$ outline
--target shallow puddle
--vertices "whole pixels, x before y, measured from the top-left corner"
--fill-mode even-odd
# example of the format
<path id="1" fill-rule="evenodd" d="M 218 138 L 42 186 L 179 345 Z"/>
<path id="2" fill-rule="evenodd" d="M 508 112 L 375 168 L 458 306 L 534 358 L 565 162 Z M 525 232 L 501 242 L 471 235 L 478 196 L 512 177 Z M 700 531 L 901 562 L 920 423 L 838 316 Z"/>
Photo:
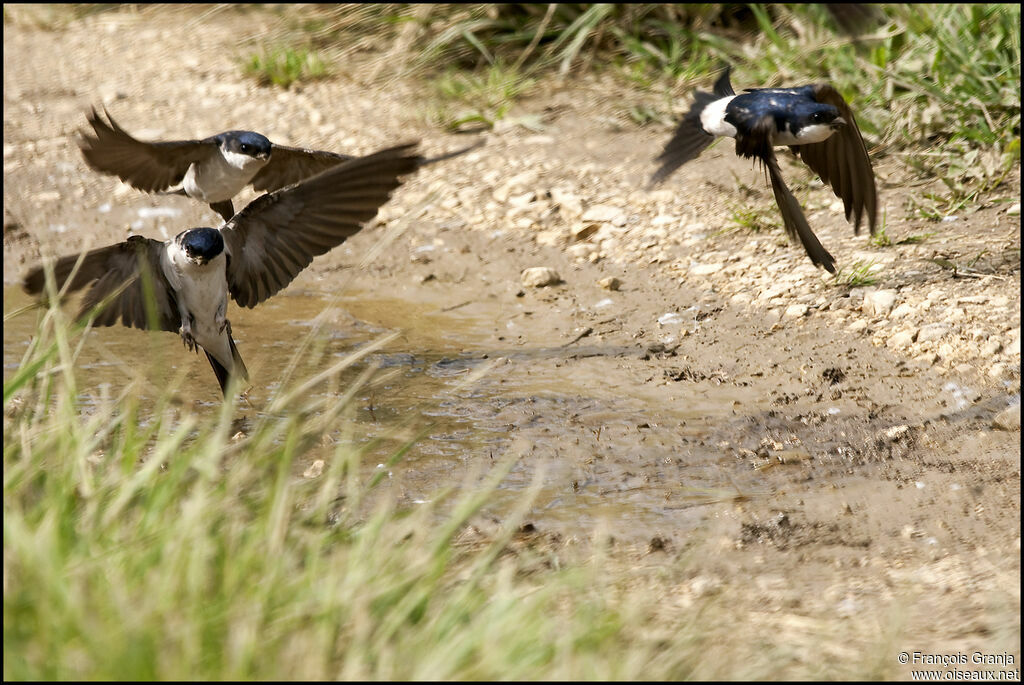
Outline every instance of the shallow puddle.
<path id="1" fill-rule="evenodd" d="M 510 452 L 520 458 L 486 509 L 500 518 L 509 512 L 541 469 L 543 485 L 528 520 L 540 529 L 568 535 L 587 535 L 599 524 L 619 539 L 650 538 L 662 528 L 691 528 L 708 512 L 705 505 L 748 495 L 759 486 L 734 458 L 702 445 L 714 421 L 733 415 L 736 388 L 705 383 L 687 385 L 687 394 L 665 403 L 665 392 L 637 378 L 636 349 L 586 342 L 548 346 L 510 343 L 493 334 L 510 313 L 485 300 L 444 312 L 435 304 L 380 298 L 369 292 L 348 291 L 332 301 L 293 288 L 252 310 L 229 309 L 235 337 L 253 382 L 241 413 L 251 419 L 262 412 L 303 341 L 324 348 L 321 362 L 298 365 L 294 378 L 307 378 L 384 335 L 397 330 L 401 335 L 342 374 L 340 387 L 321 386 L 316 392 L 340 394 L 370 363 L 396 374 L 359 392 L 350 421 L 333 431 L 331 438 L 365 443 L 383 437 L 364 462 L 369 470 L 388 458 L 416 429 L 426 433 L 390 472 L 391 482 L 406 503 L 424 502 L 445 488 L 463 486 L 469 473 L 481 479 Z M 142 373 L 149 392 L 177 383 L 182 395 L 192 394 L 198 412 L 215 409 L 221 396 L 205 356 L 187 353 L 176 335 L 113 327 L 92 330 L 79 358 L 79 385 L 85 405 L 109 383 L 111 395 L 125 384 L 127 374 Z M 4 332 L 4 378 L 16 371 L 37 322 L 36 310 L 10 318 Z M 17 288 L 5 289 L 5 312 L 12 312 L 31 301 Z M 317 457 L 329 457 L 329 447 L 321 454 L 311 454 L 297 467 L 297 476 Z M 479 369 L 483 375 L 468 385 L 467 378 Z M 309 335 L 321 323 L 319 335 Z"/>

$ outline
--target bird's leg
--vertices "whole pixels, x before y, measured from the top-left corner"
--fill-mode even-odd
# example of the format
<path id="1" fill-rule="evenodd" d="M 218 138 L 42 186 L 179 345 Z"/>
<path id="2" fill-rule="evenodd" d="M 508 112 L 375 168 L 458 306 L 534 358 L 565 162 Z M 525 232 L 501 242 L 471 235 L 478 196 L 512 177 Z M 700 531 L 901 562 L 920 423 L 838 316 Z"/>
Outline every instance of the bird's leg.
<path id="1" fill-rule="evenodd" d="M 179 302 L 179 313 L 181 318 L 182 324 L 179 332 L 182 338 L 184 346 L 191 351 L 198 353 L 198 346 L 192 332 L 192 325 L 194 322 L 194 316 L 188 311 L 183 302 Z"/>
<path id="2" fill-rule="evenodd" d="M 227 291 L 225 287 L 223 298 L 217 306 L 217 313 L 214 314 L 213 319 L 213 323 L 217 325 L 217 333 L 222 333 L 226 330 L 229 337 L 231 334 L 231 324 L 227 318 Z"/>
<path id="3" fill-rule="evenodd" d="M 215 317 L 215 323 L 217 326 L 219 333 L 227 332 L 228 336 L 232 334 L 230 322 L 226 317 L 227 298 L 225 297 L 219 305 Z"/>

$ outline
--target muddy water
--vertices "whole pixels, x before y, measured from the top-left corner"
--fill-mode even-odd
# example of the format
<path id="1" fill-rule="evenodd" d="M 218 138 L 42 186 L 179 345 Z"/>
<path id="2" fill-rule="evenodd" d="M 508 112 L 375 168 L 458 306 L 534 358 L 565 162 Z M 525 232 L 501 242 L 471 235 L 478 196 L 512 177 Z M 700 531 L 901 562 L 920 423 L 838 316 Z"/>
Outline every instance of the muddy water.
<path id="1" fill-rule="evenodd" d="M 748 471 L 701 444 L 713 421 L 733 414 L 735 388 L 708 386 L 668 403 L 637 381 L 634 350 L 582 340 L 572 345 L 514 344 L 492 334 L 496 327 L 514 328 L 508 311 L 485 300 L 444 312 L 436 303 L 379 298 L 368 292 L 349 291 L 333 300 L 300 291 L 280 294 L 253 310 L 231 309 L 232 328 L 252 379 L 245 415 L 258 415 L 276 389 L 297 348 L 320 320 L 324 360 L 299 367 L 297 374 L 303 379 L 394 330 L 402 335 L 343 374 L 342 385 L 371 364 L 396 374 L 359 392 L 353 425 L 338 426 L 336 440 L 385 438 L 368 459 L 368 469 L 383 461 L 417 428 L 427 433 L 389 473 L 393 484 L 408 503 L 429 500 L 439 489 L 462 485 L 469 472 L 482 478 L 504 457 L 514 454 L 520 458 L 488 509 L 500 518 L 541 470 L 543 486 L 529 521 L 567 535 L 586 534 L 601 521 L 618 538 L 649 537 L 662 526 L 690 527 L 702 513 L 703 504 L 757 488 L 740 482 Z M 186 353 L 176 335 L 114 327 L 92 331 L 79 360 L 79 384 L 85 403 L 106 383 L 114 393 L 125 384 L 126 374 L 143 374 L 145 393 L 172 384 L 202 412 L 219 405 L 219 390 L 205 357 Z M 35 311 L 9 319 L 4 332 L 4 378 L 17 368 L 36 323 Z M 5 311 L 10 312 L 30 302 L 18 289 L 5 289 Z M 486 374 L 467 387 L 467 376 L 486 366 Z"/>

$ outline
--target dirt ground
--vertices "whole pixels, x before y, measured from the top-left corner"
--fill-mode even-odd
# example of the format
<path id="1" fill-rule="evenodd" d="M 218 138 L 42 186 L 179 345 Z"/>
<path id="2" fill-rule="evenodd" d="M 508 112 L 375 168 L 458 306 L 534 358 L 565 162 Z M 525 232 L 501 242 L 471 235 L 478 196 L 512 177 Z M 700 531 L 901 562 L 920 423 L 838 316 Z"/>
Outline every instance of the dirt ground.
<path id="1" fill-rule="evenodd" d="M 497 444 L 545 467 L 549 482 L 523 540 L 572 556 L 600 528 L 618 541 L 609 563 L 624 583 L 646 584 L 663 596 L 667 624 L 700 600 L 716 604 L 716 629 L 750 659 L 764 646 L 783 654 L 787 675 L 909 677 L 898 652 L 1011 654 L 1020 669 L 1020 264 L 1019 167 L 1002 187 L 942 223 L 913 217 L 912 196 L 940 187 L 937 180 L 919 178 L 893 155 L 876 160 L 888 234 L 896 239 L 929 234 L 923 242 L 878 248 L 853 233 L 833 195 L 788 161 L 783 164 L 818 236 L 843 267 L 873 261 L 875 284 L 853 288 L 838 285 L 776 228 L 728 230 L 736 207 L 759 208 L 776 221 L 774 202 L 758 171 L 718 144 L 653 192 L 643 189 L 669 128 L 630 124 L 623 103 L 640 97 L 607 78 L 588 76 L 541 84 L 471 155 L 425 169 L 401 188 L 374 224 L 309 267 L 288 290 L 330 294 L 343 274 L 347 288 L 377 302 L 402 302 L 440 317 L 408 339 L 444 338 L 451 359 L 493 362 L 482 401 L 462 397 L 456 404 L 467 424 L 500 434 Z M 424 84 L 405 80 L 372 86 L 360 82 L 359 64 L 336 65 L 332 78 L 284 91 L 259 87 L 243 78 L 235 60 L 245 39 L 274 32 L 279 18 L 265 11 L 119 10 L 56 26 L 14 5 L 4 9 L 4 313 L 14 306 L 13 285 L 44 254 L 64 254 L 121 240 L 132 232 L 164 239 L 189 226 L 216 225 L 212 212 L 183 198 L 147 196 L 88 170 L 71 139 L 89 105 L 102 105 L 139 138 L 192 138 L 236 128 L 260 131 L 273 141 L 356 154 L 417 137 L 429 154 L 462 146 L 473 137 L 446 134 L 426 124 Z M 352 296 L 348 316 L 380 331 L 413 327 L 401 308 L 360 307 Z M 246 356 L 261 354 L 244 336 L 267 315 L 230 306 L 228 313 Z M 387 227 L 417 211 L 407 230 L 364 268 L 356 268 Z M 443 486 L 451 471 L 405 474 L 410 493 Z M 553 268 L 562 282 L 542 288 L 524 285 L 519 274 L 529 267 Z M 758 671 L 753 663 L 710 668 L 707 675 L 737 677 Z M 217 396 L 204 361 L 195 361 L 197 392 Z M 489 534 L 485 519 L 466 536 Z M 457 320 L 458 335 L 441 329 Z M 958 264 L 956 272 L 931 260 Z"/>

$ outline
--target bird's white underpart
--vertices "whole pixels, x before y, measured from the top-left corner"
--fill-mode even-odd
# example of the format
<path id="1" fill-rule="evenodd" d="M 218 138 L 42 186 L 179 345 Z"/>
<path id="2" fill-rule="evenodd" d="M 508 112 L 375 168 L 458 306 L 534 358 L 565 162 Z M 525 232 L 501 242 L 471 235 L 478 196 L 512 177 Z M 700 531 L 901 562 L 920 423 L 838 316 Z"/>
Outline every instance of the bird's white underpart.
<path id="1" fill-rule="evenodd" d="M 795 135 L 791 132 L 785 129 L 776 133 L 773 137 L 773 144 L 777 146 L 784 146 L 810 144 L 821 142 L 830 137 L 835 130 L 833 127 L 827 124 L 810 124 L 799 129 Z"/>
<path id="2" fill-rule="evenodd" d="M 202 165 L 192 164 L 184 176 L 182 186 L 188 196 L 210 204 L 231 199 L 250 183 L 253 177 L 269 160 L 220 149 L 218 154 L 213 155 Z"/>
<path id="3" fill-rule="evenodd" d="M 165 249 L 162 260 L 164 274 L 175 292 L 181 309 L 191 314 L 193 320 L 191 332 L 196 342 L 208 352 L 226 369 L 233 370 L 233 359 L 227 332 L 219 329 L 226 315 L 228 288 L 226 277 L 226 254 L 222 253 L 205 264 L 198 264 L 187 257 L 181 248 L 171 241 Z"/>

